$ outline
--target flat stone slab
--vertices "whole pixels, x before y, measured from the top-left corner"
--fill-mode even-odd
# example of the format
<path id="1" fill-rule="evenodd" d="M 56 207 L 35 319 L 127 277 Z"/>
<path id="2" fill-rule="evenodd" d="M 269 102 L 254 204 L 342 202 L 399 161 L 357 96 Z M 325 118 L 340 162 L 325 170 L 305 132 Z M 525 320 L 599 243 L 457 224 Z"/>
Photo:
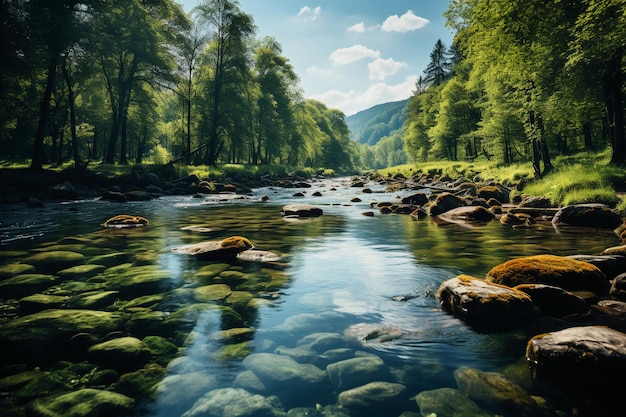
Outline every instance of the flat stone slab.
<path id="1" fill-rule="evenodd" d="M 323 210 L 317 206 L 305 204 L 291 204 L 283 207 L 282 209 L 282 213 L 284 217 L 318 217 L 323 215 Z"/>

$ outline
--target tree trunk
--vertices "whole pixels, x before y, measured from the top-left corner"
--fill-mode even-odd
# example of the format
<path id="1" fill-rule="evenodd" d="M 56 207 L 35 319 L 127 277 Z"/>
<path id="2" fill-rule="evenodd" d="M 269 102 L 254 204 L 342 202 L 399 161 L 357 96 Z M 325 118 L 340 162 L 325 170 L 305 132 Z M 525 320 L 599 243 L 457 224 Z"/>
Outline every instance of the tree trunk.
<path id="1" fill-rule="evenodd" d="M 582 127 L 584 139 L 584 145 L 585 149 L 591 149 L 593 148 L 592 135 L 592 131 L 593 125 L 591 121 L 585 121 Z"/>
<path id="2" fill-rule="evenodd" d="M 626 162 L 626 135 L 624 121 L 624 105 L 622 89 L 622 70 L 621 68 L 622 56 L 620 53 L 610 64 L 604 77 L 605 99 L 608 127 L 613 152 L 611 160 L 611 164 L 622 164 Z"/>
<path id="3" fill-rule="evenodd" d="M 79 155 L 78 150 L 78 144 L 76 130 L 76 121 L 75 102 L 75 98 L 72 85 L 67 68 L 65 62 L 62 66 L 62 70 L 68 90 L 68 99 L 70 114 L 70 130 L 72 142 L 72 154 L 74 162 L 75 167 L 77 168 L 82 165 Z"/>
<path id="4" fill-rule="evenodd" d="M 38 126 L 37 127 L 34 140 L 33 153 L 30 168 L 35 170 L 39 170 L 43 169 L 44 157 L 44 137 L 49 115 L 51 97 L 56 77 L 56 72 L 59 58 L 56 54 L 50 58 L 47 73 L 47 78 L 46 85 L 40 106 Z"/>

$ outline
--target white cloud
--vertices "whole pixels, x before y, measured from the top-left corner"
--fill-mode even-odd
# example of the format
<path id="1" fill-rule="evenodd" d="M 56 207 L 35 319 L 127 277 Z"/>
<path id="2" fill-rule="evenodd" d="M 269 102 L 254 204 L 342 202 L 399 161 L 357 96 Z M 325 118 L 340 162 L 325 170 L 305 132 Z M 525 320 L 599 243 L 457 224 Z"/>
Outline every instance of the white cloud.
<path id="1" fill-rule="evenodd" d="M 358 91 L 353 89 L 348 91 L 330 90 L 323 93 L 313 95 L 309 97 L 318 100 L 324 103 L 330 108 L 335 108 L 340 109 L 348 116 L 381 103 L 404 100 L 412 95 L 417 80 L 417 76 L 409 76 L 401 83 L 394 85 L 390 85 L 382 82 L 371 85 L 364 91 Z"/>
<path id="2" fill-rule="evenodd" d="M 382 30 L 388 32 L 399 32 L 404 33 L 420 29 L 429 23 L 429 20 L 416 15 L 412 10 L 409 10 L 401 16 L 395 15 L 389 16 L 382 25 Z"/>
<path id="3" fill-rule="evenodd" d="M 408 66 L 405 62 L 400 62 L 396 61 L 391 58 L 387 59 L 377 58 L 376 60 L 368 64 L 369 74 L 369 80 L 378 80 L 382 81 L 388 76 L 396 74 L 399 70 Z"/>
<path id="4" fill-rule="evenodd" d="M 348 28 L 347 31 L 349 32 L 364 33 L 365 31 L 365 26 L 363 22 L 360 22 Z"/>
<path id="5" fill-rule="evenodd" d="M 320 6 L 313 8 L 307 7 L 309 6 L 306 6 L 302 7 L 297 15 L 299 17 L 304 17 L 305 22 L 311 21 L 315 21 L 321 14 L 322 10 Z"/>
<path id="6" fill-rule="evenodd" d="M 306 69 L 306 73 L 311 75 L 318 76 L 328 76 L 332 75 L 332 71 L 315 66 L 312 66 Z"/>
<path id="7" fill-rule="evenodd" d="M 368 48 L 362 45 L 354 45 L 347 48 L 343 48 L 335 50 L 329 57 L 333 62 L 334 64 L 339 65 L 348 64 L 362 59 L 371 58 L 375 59 L 380 57 L 380 51 L 376 51 Z"/>

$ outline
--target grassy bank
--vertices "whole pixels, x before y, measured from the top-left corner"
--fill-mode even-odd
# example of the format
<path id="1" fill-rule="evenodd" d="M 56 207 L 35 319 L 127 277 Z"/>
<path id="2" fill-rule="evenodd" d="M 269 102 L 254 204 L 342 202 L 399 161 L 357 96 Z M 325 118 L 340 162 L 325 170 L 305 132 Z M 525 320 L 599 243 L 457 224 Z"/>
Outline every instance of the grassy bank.
<path id="1" fill-rule="evenodd" d="M 626 171 L 623 167 L 609 166 L 610 152 L 593 153 L 586 152 L 573 155 L 558 157 L 553 160 L 554 171 L 539 179 L 535 179 L 531 163 L 498 166 L 488 161 L 478 162 L 458 162 L 442 161 L 399 166 L 378 171 L 383 175 L 390 176 L 400 172 L 405 175 L 424 174 L 433 174 L 448 175 L 452 178 L 464 177 L 471 179 L 478 177 L 483 180 L 493 179 L 512 188 L 514 194 L 536 195 L 549 198 L 553 204 L 561 206 L 571 204 L 597 202 L 606 204 L 617 209 L 622 215 L 626 215 L 626 201 L 619 196 L 626 191 Z"/>

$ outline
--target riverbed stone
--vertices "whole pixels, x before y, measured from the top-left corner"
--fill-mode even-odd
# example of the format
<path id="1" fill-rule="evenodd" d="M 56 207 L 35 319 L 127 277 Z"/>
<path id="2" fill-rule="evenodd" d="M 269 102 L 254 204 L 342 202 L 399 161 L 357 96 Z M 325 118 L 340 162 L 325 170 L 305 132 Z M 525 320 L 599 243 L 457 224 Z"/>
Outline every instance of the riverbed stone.
<path id="1" fill-rule="evenodd" d="M 0 280 L 2 280 L 13 277 L 19 275 L 29 273 L 34 273 L 36 268 L 32 265 L 17 262 L 9 264 L 0 266 Z"/>
<path id="2" fill-rule="evenodd" d="M 206 393 L 217 388 L 217 380 L 215 376 L 205 371 L 197 371 L 181 374 L 169 375 L 162 379 L 155 387 L 158 403 L 170 408 L 175 407 L 177 411 L 180 407 L 186 407 L 189 403 L 194 403 Z M 181 414 L 188 409 L 184 408 L 177 415 Z"/>
<path id="3" fill-rule="evenodd" d="M 119 291 L 88 291 L 71 297 L 67 302 L 67 308 L 80 309 L 102 310 L 110 306 L 119 298 Z"/>
<path id="4" fill-rule="evenodd" d="M 463 199 L 455 195 L 450 193 L 445 192 L 440 194 L 432 201 L 427 204 L 427 208 L 428 214 L 432 217 L 440 215 L 452 209 L 466 205 Z"/>
<path id="5" fill-rule="evenodd" d="M 200 287 L 194 289 L 194 297 L 195 301 L 200 302 L 208 302 L 224 300 L 232 294 L 232 290 L 228 285 L 224 284 L 213 284 Z"/>
<path id="6" fill-rule="evenodd" d="M 33 294 L 19 300 L 20 310 L 20 314 L 30 314 L 48 309 L 63 307 L 69 298 L 68 296 L 41 294 Z"/>
<path id="7" fill-rule="evenodd" d="M 44 290 L 54 285 L 59 280 L 59 276 L 44 274 L 22 274 L 0 282 L 0 293 L 2 298 L 21 298 Z"/>
<path id="8" fill-rule="evenodd" d="M 48 252 L 43 252 L 34 254 L 23 260 L 24 263 L 34 265 L 39 272 L 48 273 L 55 273 L 60 270 L 68 268 L 84 262 L 85 256 L 80 253 L 69 251 L 50 251 Z"/>
<path id="9" fill-rule="evenodd" d="M 592 384 L 591 389 L 616 390 L 621 385 L 615 381 L 621 381 L 626 371 L 626 334 L 604 326 L 578 326 L 554 332 L 537 335 L 528 342 L 526 350 L 526 357 L 530 365 L 537 374 L 543 378 L 568 388 L 573 388 L 579 391 Z"/>
<path id="10" fill-rule="evenodd" d="M 297 342 L 297 346 L 304 346 L 318 353 L 321 353 L 330 349 L 341 348 L 345 346 L 345 340 L 341 334 L 329 332 L 320 332 L 316 333 L 312 333 L 304 337 Z"/>
<path id="11" fill-rule="evenodd" d="M 500 223 L 504 225 L 511 226 L 515 228 L 520 227 L 526 227 L 536 223 L 535 219 L 531 215 L 527 213 L 515 213 L 509 212 L 503 214 L 500 218 Z"/>
<path id="12" fill-rule="evenodd" d="M 130 299 L 143 295 L 161 293 L 175 288 L 177 284 L 171 277 L 169 271 L 159 269 L 154 266 L 151 265 L 147 266 L 141 266 L 129 268 L 125 273 L 119 274 L 107 278 L 106 283 L 106 288 L 113 291 L 119 291 L 121 298 Z"/>
<path id="13" fill-rule="evenodd" d="M 88 260 L 87 260 L 86 264 L 102 265 L 108 268 L 118 265 L 123 264 L 128 261 L 129 255 L 123 252 L 113 252 L 115 253 L 110 253 L 99 255 L 94 256 Z"/>
<path id="14" fill-rule="evenodd" d="M 246 238 L 241 236 L 232 236 L 219 241 L 214 241 L 204 242 L 178 247 L 173 249 L 174 252 L 195 256 L 198 260 L 234 260 L 239 253 L 253 248 L 252 242 Z"/>
<path id="15" fill-rule="evenodd" d="M 122 319 L 120 315 L 113 313 L 89 310 L 61 309 L 50 309 L 21 317 L 4 323 L 0 327 L 0 343 L 6 350 L 6 354 L 30 360 L 51 360 L 65 355 L 67 345 L 73 336 L 79 333 L 87 333 L 99 337 L 120 329 L 122 324 Z M 45 346 L 41 344 L 45 340 Z"/>
<path id="16" fill-rule="evenodd" d="M 415 396 L 415 400 L 421 412 L 420 416 L 480 417 L 493 417 L 493 414 L 483 410 L 473 401 L 458 389 L 448 388 L 441 388 L 439 389 L 423 391 Z"/>
<path id="17" fill-rule="evenodd" d="M 303 218 L 318 217 L 323 215 L 323 210 L 319 207 L 313 205 L 305 204 L 291 204 L 283 206 L 282 213 L 284 217 L 294 217 Z"/>
<path id="18" fill-rule="evenodd" d="M 615 254 L 595 255 L 579 254 L 577 255 L 569 255 L 568 258 L 577 260 L 589 263 L 595 266 L 610 280 L 614 277 L 626 271 L 626 257 Z"/>
<path id="19" fill-rule="evenodd" d="M 358 412 L 375 413 L 379 413 L 383 412 L 387 415 L 397 415 L 399 411 L 407 408 L 409 400 L 406 387 L 402 384 L 383 381 L 376 381 L 341 392 L 338 396 L 338 404 L 344 407 Z"/>
<path id="20" fill-rule="evenodd" d="M 103 265 L 93 264 L 82 264 L 84 265 L 79 265 L 59 271 L 58 270 L 57 274 L 64 279 L 85 279 L 94 276 L 99 273 L 104 271 L 107 268 Z"/>
<path id="21" fill-rule="evenodd" d="M 472 400 L 498 415 L 513 415 L 523 417 L 545 416 L 550 415 L 548 411 L 541 408 L 535 400 L 526 390 L 513 380 L 497 372 L 484 372 L 474 368 L 463 366 L 455 370 L 454 375 L 459 390 L 466 394 Z"/>
<path id="22" fill-rule="evenodd" d="M 439 215 L 438 218 L 443 221 L 451 223 L 462 224 L 486 223 L 496 218 L 495 215 L 490 211 L 484 207 L 480 206 L 462 206 L 447 211 Z"/>
<path id="23" fill-rule="evenodd" d="M 513 259 L 494 267 L 487 273 L 486 282 L 513 287 L 522 284 L 545 284 L 559 287 L 569 291 L 576 291 L 587 290 L 599 295 L 607 294 L 610 286 L 609 281 L 599 268 L 587 262 L 581 261 L 567 257 L 545 254 Z"/>
<path id="24" fill-rule="evenodd" d="M 345 360 L 330 364 L 326 367 L 326 371 L 333 386 L 337 391 L 345 391 L 365 384 L 369 381 L 393 381 L 392 375 L 389 372 L 383 360 L 376 356 L 368 356 L 364 357 L 358 357 Z"/>
<path id="25" fill-rule="evenodd" d="M 207 416 L 216 417 L 230 417 L 253 416 L 276 417 L 285 417 L 286 415 L 279 402 L 257 394 L 253 394 L 245 390 L 238 388 L 223 388 L 208 392 L 195 403 L 192 408 L 185 412 L 181 417 L 203 417 Z"/>
<path id="26" fill-rule="evenodd" d="M 536 312 L 529 296 L 523 292 L 509 287 L 488 282 L 484 280 L 466 275 L 460 275 L 441 284 L 436 293 L 436 297 L 439 301 L 443 310 L 466 322 L 471 326 L 481 329 L 490 330 L 501 330 L 510 329 L 536 316 Z"/>
<path id="27" fill-rule="evenodd" d="M 557 317 L 563 317 L 577 315 L 581 315 L 587 313 L 589 309 L 585 300 L 577 295 L 558 287 L 542 284 L 521 284 L 513 288 L 523 292 L 529 295 L 534 305 L 540 309 L 542 315 Z"/>
<path id="28" fill-rule="evenodd" d="M 300 364 L 290 357 L 268 353 L 255 353 L 246 357 L 243 361 L 245 368 L 252 371 L 262 382 L 267 388 L 270 394 L 278 396 L 285 405 L 289 407 L 307 405 L 306 402 L 311 400 L 321 393 L 328 391 L 328 378 L 325 372 L 312 364 Z M 310 395 L 305 398 L 296 394 L 305 391 Z"/>
<path id="29" fill-rule="evenodd" d="M 104 368 L 108 368 L 123 372 L 134 371 L 143 367 L 152 359 L 153 355 L 149 348 L 140 340 L 134 337 L 121 337 L 91 346 L 87 352 L 87 360 Z"/>
<path id="30" fill-rule="evenodd" d="M 40 398 L 32 402 L 27 408 L 33 417 L 105 417 L 113 415 L 118 415 L 130 413 L 135 403 L 133 399 L 121 394 L 109 391 L 89 388 L 85 388 L 75 391 L 53 396 Z"/>
<path id="31" fill-rule="evenodd" d="M 622 217 L 614 210 L 603 204 L 591 203 L 589 204 L 582 204 L 570 205 L 560 208 L 553 218 L 552 223 L 557 226 L 563 224 L 572 226 L 601 228 L 614 230 L 624 223 Z"/>
<path id="32" fill-rule="evenodd" d="M 626 301 L 626 273 L 624 273 L 619 275 L 613 279 L 609 293 L 611 297 L 617 300 Z"/>

